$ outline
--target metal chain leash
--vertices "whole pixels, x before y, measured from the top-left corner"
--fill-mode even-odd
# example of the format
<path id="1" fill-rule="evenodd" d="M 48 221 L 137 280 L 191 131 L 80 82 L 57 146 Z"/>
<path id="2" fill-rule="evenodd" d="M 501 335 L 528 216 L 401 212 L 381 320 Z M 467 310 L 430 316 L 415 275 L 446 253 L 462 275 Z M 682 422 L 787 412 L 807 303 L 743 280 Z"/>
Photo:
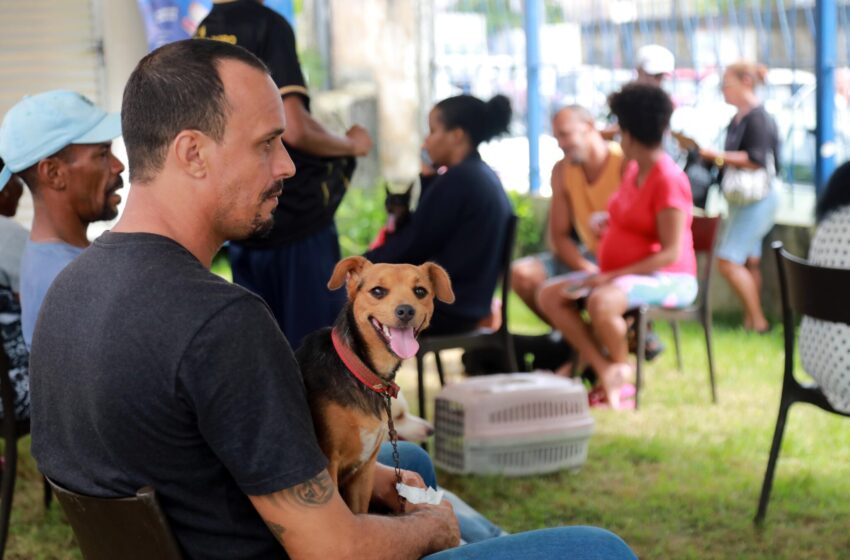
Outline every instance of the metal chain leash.
<path id="1" fill-rule="evenodd" d="M 402 478 L 400 466 L 400 457 L 398 451 L 398 437 L 394 426 L 391 407 L 391 396 L 387 393 L 385 396 L 385 406 L 388 417 L 388 434 L 393 450 L 392 454 L 397 484 L 402 484 Z M 400 509 L 400 513 L 404 513 L 406 500 L 399 494 Z"/>

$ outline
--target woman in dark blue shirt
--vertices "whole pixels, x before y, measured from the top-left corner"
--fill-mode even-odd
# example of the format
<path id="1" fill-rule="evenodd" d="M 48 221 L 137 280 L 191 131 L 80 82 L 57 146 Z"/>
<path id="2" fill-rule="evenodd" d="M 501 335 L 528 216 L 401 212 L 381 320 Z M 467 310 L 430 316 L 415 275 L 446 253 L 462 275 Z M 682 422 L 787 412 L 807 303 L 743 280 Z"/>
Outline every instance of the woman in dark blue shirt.
<path id="1" fill-rule="evenodd" d="M 466 94 L 446 99 L 438 103 L 429 114 L 429 133 L 423 143 L 434 169 L 446 168 L 444 172 L 423 178 L 423 191 L 417 208 L 407 226 L 393 234 L 388 234 L 383 245 L 364 255 L 373 262 L 420 264 L 431 260 L 443 266 L 450 275 L 456 300 L 451 306 L 438 302 L 428 334 L 452 334 L 474 329 L 479 322 L 490 314 L 491 303 L 501 266 L 500 257 L 512 208 L 497 175 L 481 158 L 477 150 L 479 145 L 507 131 L 511 116 L 511 107 L 507 98 L 499 95 L 486 102 Z"/>

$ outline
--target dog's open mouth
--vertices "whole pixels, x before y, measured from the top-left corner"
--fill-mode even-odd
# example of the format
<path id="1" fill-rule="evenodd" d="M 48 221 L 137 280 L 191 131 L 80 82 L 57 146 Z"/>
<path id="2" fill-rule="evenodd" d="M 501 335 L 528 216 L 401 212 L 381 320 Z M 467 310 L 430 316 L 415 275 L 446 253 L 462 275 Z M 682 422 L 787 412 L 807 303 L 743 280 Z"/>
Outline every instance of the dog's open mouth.
<path id="1" fill-rule="evenodd" d="M 370 321 L 375 330 L 384 341 L 392 352 L 402 359 L 406 359 L 415 356 L 419 348 L 419 344 L 416 339 L 418 335 L 419 330 L 413 327 L 398 328 L 386 326 L 373 317 L 370 317 Z"/>

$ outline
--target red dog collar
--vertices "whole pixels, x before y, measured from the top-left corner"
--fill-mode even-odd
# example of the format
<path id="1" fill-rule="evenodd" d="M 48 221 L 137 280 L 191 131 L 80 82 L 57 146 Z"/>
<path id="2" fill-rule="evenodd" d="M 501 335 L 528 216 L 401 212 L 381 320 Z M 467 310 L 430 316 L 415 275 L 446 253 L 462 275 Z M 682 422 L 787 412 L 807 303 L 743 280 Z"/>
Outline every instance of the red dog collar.
<path id="1" fill-rule="evenodd" d="M 352 350 L 341 338 L 336 328 L 333 328 L 331 334 L 332 342 L 337 354 L 351 373 L 368 388 L 382 395 L 387 395 L 396 399 L 399 391 L 399 386 L 392 381 L 388 382 L 383 379 L 370 369 Z"/>

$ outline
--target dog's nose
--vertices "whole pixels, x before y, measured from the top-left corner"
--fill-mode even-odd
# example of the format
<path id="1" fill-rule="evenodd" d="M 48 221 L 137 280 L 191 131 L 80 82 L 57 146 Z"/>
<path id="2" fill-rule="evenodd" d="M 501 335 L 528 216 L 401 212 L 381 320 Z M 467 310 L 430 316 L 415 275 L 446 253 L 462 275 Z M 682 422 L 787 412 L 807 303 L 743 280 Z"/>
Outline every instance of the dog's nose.
<path id="1" fill-rule="evenodd" d="M 416 312 L 412 305 L 404 304 L 396 307 L 395 312 L 398 319 L 406 323 L 411 321 L 414 317 Z"/>

